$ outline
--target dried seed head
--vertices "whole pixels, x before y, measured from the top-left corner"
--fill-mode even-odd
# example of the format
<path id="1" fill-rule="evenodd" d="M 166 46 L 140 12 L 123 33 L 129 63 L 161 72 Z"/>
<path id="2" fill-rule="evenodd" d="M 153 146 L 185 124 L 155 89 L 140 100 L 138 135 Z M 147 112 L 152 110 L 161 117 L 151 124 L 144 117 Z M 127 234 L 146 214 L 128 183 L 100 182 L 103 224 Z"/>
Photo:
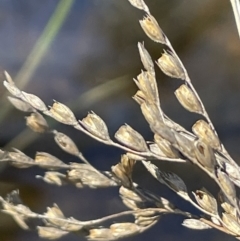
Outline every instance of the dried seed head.
<path id="1" fill-rule="evenodd" d="M 81 188 L 85 186 L 92 188 L 102 188 L 112 186 L 116 186 L 117 184 L 115 181 L 107 177 L 99 171 L 100 172 L 98 172 L 90 166 L 85 164 L 71 163 L 71 168 L 72 169 L 67 172 L 67 179 L 76 185 L 76 187 Z"/>
<path id="2" fill-rule="evenodd" d="M 122 163 L 118 163 L 117 165 L 111 167 L 111 169 L 112 171 L 121 182 L 121 185 L 125 187 L 132 187 L 132 180 L 131 173 L 127 173 L 123 166 L 122 167 Z"/>
<path id="3" fill-rule="evenodd" d="M 106 228 L 96 228 L 94 229 L 90 229 L 89 232 L 88 239 L 91 240 L 113 240 L 115 239 L 110 229 Z"/>
<path id="4" fill-rule="evenodd" d="M 151 102 L 156 103 L 157 100 L 158 102 L 158 93 L 155 76 L 150 73 L 150 72 L 143 71 L 137 76 L 137 80 L 134 79 L 134 81 L 138 87 L 144 94 L 145 95 L 144 99 L 148 100 L 148 102 Z"/>
<path id="5" fill-rule="evenodd" d="M 31 116 L 26 117 L 26 124 L 29 128 L 35 132 L 42 133 L 47 132 L 49 128 L 48 124 L 44 117 L 39 113 L 37 112 L 35 112 L 30 115 Z"/>
<path id="6" fill-rule="evenodd" d="M 222 220 L 225 226 L 232 232 L 238 235 L 239 237 L 240 233 L 240 225 L 232 215 L 225 213 L 223 213 L 222 216 Z"/>
<path id="7" fill-rule="evenodd" d="M 159 120 L 162 120 L 162 118 L 158 108 L 156 104 L 154 103 L 143 102 L 140 107 L 143 115 L 148 123 L 149 123 L 150 127 L 154 127 Z M 151 128 L 153 132 L 155 131 L 153 130 L 155 129 Z"/>
<path id="8" fill-rule="evenodd" d="M 135 222 L 138 226 L 145 227 L 149 226 L 150 224 L 151 226 L 155 223 L 160 219 L 160 215 L 150 216 L 135 215 Z"/>
<path id="9" fill-rule="evenodd" d="M 187 157 L 193 162 L 194 162 L 196 158 L 195 151 L 194 153 L 195 147 L 193 141 L 191 140 L 187 137 L 181 133 L 175 132 L 174 134 L 177 144 L 174 144 L 174 148 L 175 146 L 183 155 Z"/>
<path id="10" fill-rule="evenodd" d="M 26 102 L 21 100 L 21 99 L 13 97 L 8 96 L 8 99 L 14 107 L 21 111 L 26 112 L 34 112 L 35 110 L 30 104 Z"/>
<path id="11" fill-rule="evenodd" d="M 115 223 L 110 226 L 110 229 L 114 237 L 122 238 L 125 237 L 138 233 L 140 230 L 140 229 L 137 224 L 133 223 Z"/>
<path id="12" fill-rule="evenodd" d="M 65 235 L 69 233 L 66 231 L 64 231 L 60 229 L 52 227 L 48 227 L 38 226 L 37 229 L 39 237 L 47 239 L 51 239 L 51 240 L 60 238 Z"/>
<path id="13" fill-rule="evenodd" d="M 64 220 L 59 220 L 61 219 L 65 219 L 65 217 L 61 210 L 60 209 L 57 205 L 58 204 L 54 204 L 54 206 L 50 208 L 50 207 L 47 208 L 47 212 L 43 214 L 47 217 L 46 219 L 48 223 L 57 227 L 62 227 L 67 222 Z"/>
<path id="14" fill-rule="evenodd" d="M 197 160 L 202 166 L 210 171 L 214 171 L 214 170 L 216 163 L 216 159 L 214 153 L 212 149 L 209 145 L 204 142 L 200 140 L 196 140 L 194 143 L 195 148 L 194 150 L 196 157 Z"/>
<path id="15" fill-rule="evenodd" d="M 185 80 L 185 73 L 183 68 L 177 57 L 175 57 L 173 53 L 165 51 L 164 52 L 161 57 L 157 60 L 157 63 L 159 67 L 163 72 L 165 74 L 173 78 L 177 78 Z"/>
<path id="16" fill-rule="evenodd" d="M 41 179 L 47 183 L 52 184 L 59 186 L 61 186 L 66 183 L 67 179 L 66 181 L 66 175 L 65 175 L 61 173 L 52 171 L 48 171 L 47 173 L 46 171 L 43 177 L 38 175 L 35 177 Z"/>
<path id="17" fill-rule="evenodd" d="M 154 69 L 154 64 L 150 55 L 144 46 L 145 45 L 139 42 L 138 44 L 138 48 L 140 55 L 141 60 L 144 67 L 147 71 L 154 75 L 155 74 Z"/>
<path id="18" fill-rule="evenodd" d="M 160 149 L 163 153 L 165 155 L 170 158 L 178 158 L 179 156 L 179 154 L 177 150 L 165 139 L 160 136 L 161 135 L 155 134 L 154 137 L 154 139 L 156 143 Z"/>
<path id="19" fill-rule="evenodd" d="M 127 124 L 122 126 L 121 126 L 117 132 L 115 134 L 115 138 L 120 142 L 128 147 L 138 151 L 143 152 L 148 151 L 148 148 L 144 139 L 140 134 L 128 125 Z"/>
<path id="20" fill-rule="evenodd" d="M 212 227 L 205 223 L 197 219 L 185 219 L 182 224 L 184 226 L 190 229 L 201 230 L 207 229 L 211 229 Z"/>
<path id="21" fill-rule="evenodd" d="M 75 144 L 72 140 L 72 139 L 68 137 L 68 136 L 63 133 L 59 132 L 55 130 L 53 131 L 54 137 L 54 139 L 58 146 L 63 150 L 68 153 L 73 155 L 78 156 L 80 152 Z"/>
<path id="22" fill-rule="evenodd" d="M 149 13 L 149 9 L 143 0 L 128 0 L 130 3 L 131 4 L 135 7 L 144 11 L 147 13 Z"/>
<path id="23" fill-rule="evenodd" d="M 219 149 L 221 148 L 221 144 L 219 139 L 213 131 L 207 122 L 203 120 L 199 120 L 193 125 L 192 130 L 194 134 L 195 134 L 206 143 L 212 147 L 212 148 L 220 150 Z"/>
<path id="24" fill-rule="evenodd" d="M 78 123 L 72 111 L 65 105 L 59 102 L 55 101 L 54 102 L 53 106 L 49 109 L 52 118 L 53 118 L 59 122 L 60 122 L 67 125 L 77 125 Z"/>
<path id="25" fill-rule="evenodd" d="M 23 100 L 30 104 L 32 107 L 42 112 L 46 111 L 48 110 L 45 104 L 38 96 L 24 92 L 22 91 L 23 96 Z"/>
<path id="26" fill-rule="evenodd" d="M 47 212 L 43 214 L 46 216 L 46 225 L 51 226 L 58 227 L 65 231 L 78 231 L 84 227 L 80 224 L 73 224 L 68 221 L 78 221 L 73 218 L 66 218 L 60 209 L 57 205 L 58 204 L 54 204 L 54 206 L 50 208 L 50 207 L 47 208 Z"/>
<path id="27" fill-rule="evenodd" d="M 197 202 L 202 208 L 210 213 L 217 215 L 218 213 L 217 201 L 216 200 L 205 188 L 200 189 L 202 190 L 198 190 L 194 193 L 193 191 L 193 193 L 195 197 Z"/>
<path id="28" fill-rule="evenodd" d="M 226 173 L 219 168 L 218 168 L 216 172 L 219 183 L 220 186 L 222 190 L 225 195 L 229 200 L 232 203 L 236 198 L 236 192 L 234 184 L 231 181 Z"/>
<path id="29" fill-rule="evenodd" d="M 138 90 L 134 96 L 132 98 L 140 105 L 144 103 L 146 99 L 146 97 L 144 93 L 140 90 Z"/>
<path id="30" fill-rule="evenodd" d="M 34 164 L 34 160 L 26 155 L 24 153 L 17 149 L 14 149 L 14 152 L 8 152 L 7 156 L 10 160 L 11 165 L 16 167 L 19 168 L 26 168 L 30 167 Z"/>
<path id="31" fill-rule="evenodd" d="M 148 14 L 142 19 L 144 20 L 140 20 L 140 24 L 142 28 L 148 37 L 154 41 L 157 42 L 164 44 L 166 44 L 166 39 L 165 35 L 162 30 L 158 24 L 156 20 L 152 15 Z"/>
<path id="32" fill-rule="evenodd" d="M 97 115 L 93 112 L 91 112 L 80 122 L 90 133 L 103 140 L 110 140 L 109 133 L 108 134 L 108 129 L 104 121 Z"/>
<path id="33" fill-rule="evenodd" d="M 200 103 L 195 95 L 192 91 L 187 85 L 183 84 L 174 92 L 178 100 L 183 107 L 187 110 L 191 112 L 197 113 L 201 114 L 203 111 Z"/>
<path id="34" fill-rule="evenodd" d="M 50 154 L 45 152 L 37 152 L 35 156 L 35 163 L 37 163 L 40 167 L 44 168 L 48 168 L 50 170 L 54 170 L 59 169 L 63 167 L 65 167 L 65 165 L 61 160 Z"/>
<path id="35" fill-rule="evenodd" d="M 221 202 L 221 206 L 227 214 L 229 214 L 234 218 L 237 220 L 238 216 L 236 208 L 232 206 L 232 205 L 227 202 L 223 202 L 222 204 Z"/>
<path id="36" fill-rule="evenodd" d="M 121 186 L 119 190 L 119 193 L 122 199 L 125 198 L 123 199 L 128 199 L 138 203 L 143 202 L 142 196 L 141 198 L 137 193 L 130 189 L 123 186 Z"/>
<path id="37" fill-rule="evenodd" d="M 167 126 L 162 122 L 158 120 L 154 120 L 156 121 L 151 125 L 150 126 L 151 130 L 155 133 L 157 134 L 164 139 L 165 139 L 172 144 L 176 144 L 175 131 Z"/>

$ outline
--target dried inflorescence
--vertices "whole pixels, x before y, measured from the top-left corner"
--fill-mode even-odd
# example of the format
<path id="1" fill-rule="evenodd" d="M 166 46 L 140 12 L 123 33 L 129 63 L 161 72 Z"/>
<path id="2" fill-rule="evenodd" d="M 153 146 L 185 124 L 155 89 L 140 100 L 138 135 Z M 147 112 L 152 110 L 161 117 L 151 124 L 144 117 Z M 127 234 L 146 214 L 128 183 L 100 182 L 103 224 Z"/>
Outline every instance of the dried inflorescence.
<path id="1" fill-rule="evenodd" d="M 89 187 L 94 188 L 119 187 L 119 195 L 123 202 L 129 210 L 93 220 L 85 221 L 78 220 L 72 217 L 67 218 L 56 204 L 48 208 L 46 213 L 38 214 L 32 211 L 21 202 L 17 191 L 13 191 L 5 199 L 1 197 L 2 211 L 12 216 L 22 229 L 29 229 L 28 222 L 32 219 L 38 219 L 43 222 L 37 229 L 39 236 L 48 239 L 57 239 L 71 232 L 75 232 L 91 240 L 115 240 L 144 232 L 158 222 L 163 214 L 175 214 L 182 215 L 186 218 L 181 225 L 193 229 L 205 229 L 214 228 L 240 239 L 240 210 L 235 185 L 240 186 L 240 168 L 230 156 L 221 142 L 204 106 L 193 85 L 183 64 L 166 36 L 151 13 L 143 0 L 128 0 L 133 6 L 145 12 L 145 16 L 140 22 L 141 27 L 150 39 L 166 47 L 162 55 L 156 62 L 157 66 L 169 77 L 180 79 L 181 86 L 174 92 L 178 101 L 187 111 L 197 113 L 201 118 L 193 125 L 191 133 L 167 116 L 161 108 L 156 79 L 155 64 L 143 43 L 138 43 L 140 57 L 144 68 L 134 81 L 139 89 L 133 98 L 139 105 L 143 115 L 154 135 L 154 140 L 150 142 L 145 140 L 139 132 L 126 124 L 120 127 L 114 136 L 118 143 L 111 138 L 106 123 L 96 114 L 92 112 L 79 121 L 69 107 L 57 101 L 49 108 L 38 96 L 21 91 L 11 78 L 9 74 L 5 72 L 6 79 L 3 84 L 12 96 L 7 98 L 18 110 L 31 113 L 26 119 L 26 125 L 36 132 L 51 134 L 57 145 L 65 152 L 79 158 L 83 163 L 66 163 L 49 153 L 43 152 L 37 152 L 35 158 L 31 158 L 19 150 L 8 151 L 0 150 L 0 161 L 8 163 L 18 168 L 28 168 L 35 166 L 46 169 L 45 176 L 36 176 L 47 183 L 59 186 L 72 184 L 79 188 Z M 118 147 L 127 152 L 121 158 L 119 162 L 108 171 L 101 171 L 92 166 L 80 151 L 72 139 L 64 133 L 50 129 L 44 115 L 50 117 L 63 124 L 68 125 L 107 145 Z M 152 160 L 179 162 L 182 163 L 189 162 L 197 166 L 218 184 L 220 192 L 216 198 L 204 188 L 190 192 L 182 179 L 176 173 L 161 171 L 157 165 L 153 164 Z M 202 214 L 198 216 L 179 209 L 168 200 L 140 187 L 133 179 L 132 175 L 134 168 L 138 163 L 142 163 L 148 172 L 161 183 L 165 185 L 182 198 L 199 210 Z M 127 215 L 133 216 L 134 222 L 117 222 L 118 218 Z M 109 226 L 103 226 L 105 221 L 113 221 Z"/>

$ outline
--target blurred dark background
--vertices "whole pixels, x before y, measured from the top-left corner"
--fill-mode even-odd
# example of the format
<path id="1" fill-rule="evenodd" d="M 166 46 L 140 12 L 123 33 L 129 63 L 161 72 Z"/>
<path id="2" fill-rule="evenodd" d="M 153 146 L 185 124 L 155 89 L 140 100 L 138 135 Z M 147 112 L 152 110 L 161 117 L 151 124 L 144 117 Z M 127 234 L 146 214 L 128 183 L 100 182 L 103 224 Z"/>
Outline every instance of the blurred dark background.
<path id="1" fill-rule="evenodd" d="M 105 120 L 112 136 L 122 124 L 127 123 L 136 129 L 148 140 L 152 140 L 153 136 L 141 114 L 139 107 L 131 98 L 137 90 L 131 79 L 139 74 L 142 67 L 137 49 L 137 41 L 144 41 L 146 47 L 155 60 L 161 56 L 163 46 L 154 43 L 145 36 L 138 22 L 144 14 L 130 5 L 127 0 L 118 1 L 106 0 L 76 0 L 56 36 L 23 90 L 37 95 L 51 106 L 53 98 L 66 104 L 73 110 L 78 119 L 83 119 L 91 109 Z M 151 11 L 169 38 L 186 67 L 193 82 L 224 144 L 238 163 L 240 153 L 239 147 L 240 127 L 240 41 L 238 37 L 231 6 L 228 0 L 145 0 Z M 125 209 L 118 196 L 117 188 L 93 190 L 89 189 L 78 189 L 72 186 L 57 187 L 48 185 L 35 179 L 35 175 L 44 173 L 44 169 L 34 168 L 20 170 L 3 164 L 0 168 L 0 196 L 4 196 L 12 190 L 19 189 L 22 198 L 27 205 L 37 212 L 42 213 L 51 205 L 56 202 L 66 215 L 82 220 L 89 220 L 120 211 Z M 60 1 L 54 0 L 0 0 L 0 63 L 1 77 L 3 81 L 3 70 L 7 70 L 13 78 L 19 77 L 19 70 L 29 73 L 28 67 L 22 68 L 31 51 L 38 40 Z M 37 151 L 46 151 L 67 162 L 76 160 L 58 149 L 50 135 L 37 135 L 25 129 L 24 114 L 14 109 L 7 110 L 10 106 L 6 100 L 6 90 L 0 85 L 0 145 L 8 149 L 15 146 L 33 158 Z M 166 216 L 154 227 L 145 233 L 125 240 L 143 240 L 147 239 L 173 241 L 188 240 L 234 240 L 233 238 L 214 230 L 204 231 L 194 231 L 181 227 L 182 217 Z M 121 151 L 103 145 L 68 127 L 52 122 L 52 127 L 69 134 L 92 164 L 103 170 L 109 169 L 120 160 Z M 173 92 L 183 82 L 166 77 L 157 69 L 159 91 L 163 109 L 172 118 L 189 129 L 200 116 L 190 114 L 181 107 L 176 100 Z M 164 162 L 157 162 L 161 169 L 174 171 L 186 182 L 190 191 L 206 186 L 212 193 L 217 193 L 218 189 L 205 175 L 189 164 L 171 164 Z M 136 182 L 164 197 L 169 199 L 181 209 L 197 213 L 195 209 L 153 179 L 139 164 L 134 174 Z M 23 231 L 6 215 L 0 212 L 0 241 L 40 240 L 36 233 Z M 85 239 L 72 235 L 68 235 L 60 240 L 76 241 Z"/>

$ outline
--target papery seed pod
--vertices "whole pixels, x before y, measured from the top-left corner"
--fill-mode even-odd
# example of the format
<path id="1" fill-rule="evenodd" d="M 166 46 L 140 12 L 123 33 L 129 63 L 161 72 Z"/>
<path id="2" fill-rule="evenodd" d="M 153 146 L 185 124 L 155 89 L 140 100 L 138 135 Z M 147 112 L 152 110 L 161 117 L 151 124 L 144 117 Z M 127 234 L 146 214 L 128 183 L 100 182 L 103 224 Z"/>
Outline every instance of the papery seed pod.
<path id="1" fill-rule="evenodd" d="M 29 157 L 19 150 L 17 149 L 13 149 L 16 151 L 12 152 L 8 152 L 7 155 L 7 156 L 10 160 L 10 164 L 13 166 L 14 166 L 18 168 L 26 168 L 31 167 L 34 163 L 33 159 Z"/>
<path id="2" fill-rule="evenodd" d="M 68 153 L 73 155 L 78 156 L 80 152 L 79 151 L 76 145 L 71 138 L 66 135 L 63 133 L 59 132 L 55 130 L 53 131 L 54 137 L 54 139 L 58 146 L 63 150 Z"/>
<path id="3" fill-rule="evenodd" d="M 120 238 L 126 237 L 137 233 L 141 230 L 140 229 L 137 224 L 128 222 L 130 223 L 116 223 L 111 225 L 110 228 L 111 231 L 114 237 L 122 237 Z"/>
<path id="4" fill-rule="evenodd" d="M 213 131 L 207 122 L 203 120 L 199 120 L 193 125 L 192 130 L 195 135 L 196 135 L 205 142 L 213 148 L 218 150 L 221 148 L 221 144 L 219 139 Z"/>
<path id="5" fill-rule="evenodd" d="M 236 221 L 238 218 L 237 209 L 230 204 L 226 202 L 222 203 L 221 202 L 221 206 L 227 214 L 230 214 Z"/>
<path id="6" fill-rule="evenodd" d="M 47 173 L 46 171 L 43 177 L 38 175 L 35 177 L 41 179 L 47 183 L 52 184 L 59 186 L 61 186 L 66 183 L 67 179 L 66 181 L 66 175 L 59 172 L 49 171 Z"/>
<path id="7" fill-rule="evenodd" d="M 173 78 L 176 78 L 185 80 L 186 77 L 185 74 L 184 70 L 181 64 L 177 58 L 178 57 L 175 57 L 173 53 L 165 51 L 164 52 L 161 57 L 157 60 L 157 63 L 159 67 L 163 72 L 165 74 Z"/>
<path id="8" fill-rule="evenodd" d="M 152 15 L 148 14 L 142 19 L 144 20 L 140 20 L 140 24 L 142 28 L 148 37 L 154 41 L 157 42 L 164 44 L 166 44 L 166 39 L 165 35 L 162 30 L 158 24 L 156 20 Z"/>
<path id="9" fill-rule="evenodd" d="M 30 115 L 31 116 L 26 117 L 26 124 L 29 128 L 35 132 L 42 133 L 48 131 L 49 127 L 47 122 L 43 116 L 40 113 L 36 112 L 35 112 Z"/>
<path id="10" fill-rule="evenodd" d="M 211 229 L 212 227 L 205 223 L 197 219 L 185 219 L 182 224 L 182 226 L 184 226 L 190 229 L 201 230 L 207 229 Z"/>
<path id="11" fill-rule="evenodd" d="M 149 123 L 150 127 L 156 125 L 156 122 L 163 119 L 162 118 L 161 115 L 157 106 L 155 103 L 149 103 L 145 102 L 141 104 L 141 110 L 143 115 L 148 123 Z M 152 130 L 153 132 L 155 131 L 153 130 Z"/>
<path id="12" fill-rule="evenodd" d="M 149 9 L 143 0 L 128 0 L 133 6 L 146 12 L 149 13 Z"/>
<path id="13" fill-rule="evenodd" d="M 129 126 L 130 125 L 124 124 L 126 125 L 121 126 L 117 132 L 115 134 L 115 138 L 120 142 L 128 147 L 138 151 L 143 152 L 148 151 L 148 148 L 144 139 L 139 133 Z"/>
<path id="14" fill-rule="evenodd" d="M 201 104 L 194 93 L 192 91 L 187 85 L 183 84 L 174 92 L 178 100 L 183 107 L 187 110 L 191 112 L 197 113 L 201 114 L 203 112 Z"/>
<path id="15" fill-rule="evenodd" d="M 80 122 L 90 133 L 94 135 L 103 140 L 110 140 L 109 133 L 108 134 L 108 129 L 104 121 L 97 115 L 93 112 L 91 112 L 81 121 Z"/>
<path id="16" fill-rule="evenodd" d="M 51 239 L 51 240 L 60 238 L 65 235 L 69 233 L 68 232 L 54 227 L 47 227 L 41 226 L 37 226 L 37 229 L 39 237 L 47 239 Z"/>
<path id="17" fill-rule="evenodd" d="M 133 169 L 134 166 L 136 162 L 135 160 L 131 159 L 125 154 L 126 155 L 122 155 L 121 158 L 121 163 L 124 170 L 129 176 L 131 176 Z"/>
<path id="18" fill-rule="evenodd" d="M 228 199 L 230 199 L 229 201 L 232 203 L 236 198 L 236 192 L 234 184 L 231 181 L 226 173 L 219 168 L 216 171 L 217 176 L 219 183 L 220 186 L 223 192 Z"/>
<path id="19" fill-rule="evenodd" d="M 150 72 L 143 71 L 137 76 L 137 80 L 134 79 L 134 81 L 138 87 L 144 94 L 146 99 L 150 102 L 156 103 L 156 102 L 158 98 L 158 93 L 155 76 L 150 73 Z"/>
<path id="20" fill-rule="evenodd" d="M 80 222 L 72 217 L 71 217 L 67 219 L 66 220 L 66 221 L 63 227 L 62 228 L 66 231 L 73 232 L 80 231 L 83 227 L 84 226 L 80 223 L 76 223 L 78 222 Z"/>
<path id="21" fill-rule="evenodd" d="M 212 214 L 217 215 L 218 213 L 217 201 L 216 200 L 205 188 L 200 189 L 202 190 L 198 190 L 194 193 L 193 191 L 193 193 L 198 204 L 205 210 Z"/>
<path id="22" fill-rule="evenodd" d="M 113 235 L 111 230 L 107 228 L 96 228 L 94 229 L 90 229 L 89 232 L 88 239 L 91 240 L 113 240 L 115 239 L 114 235 Z"/>
<path id="23" fill-rule="evenodd" d="M 78 188 L 83 188 L 81 187 L 87 186 L 91 188 L 102 188 L 107 187 L 114 186 L 118 185 L 114 179 L 109 178 L 102 173 L 97 171 L 90 166 L 85 164 L 73 164 L 72 166 L 71 164 L 71 168 L 72 169 L 67 172 L 67 179 L 75 184 Z"/>
<path id="24" fill-rule="evenodd" d="M 232 232 L 239 236 L 240 234 L 240 225 L 232 215 L 226 213 L 222 213 L 222 219 L 224 226 L 225 226 Z"/>
<path id="25" fill-rule="evenodd" d="M 193 142 L 195 147 L 194 152 L 196 156 L 196 160 L 205 168 L 209 171 L 214 171 L 214 170 L 216 163 L 216 159 L 214 153 L 212 149 L 209 145 L 204 142 L 200 140 L 197 140 Z"/>
<path id="26" fill-rule="evenodd" d="M 38 96 L 24 92 L 22 91 L 23 96 L 23 100 L 30 104 L 32 107 L 42 112 L 46 111 L 48 110 L 45 104 Z"/>
<path id="27" fill-rule="evenodd" d="M 177 150 L 166 140 L 159 135 L 157 134 L 154 135 L 154 140 L 165 156 L 169 157 L 170 158 L 178 158 L 179 156 L 179 154 Z"/>
<path id="28" fill-rule="evenodd" d="M 145 69 L 153 75 L 155 74 L 154 69 L 154 64 L 150 55 L 146 49 L 145 50 L 144 44 L 143 44 L 139 42 L 138 44 L 138 48 L 140 55 L 141 60 L 143 65 Z"/>
<path id="29" fill-rule="evenodd" d="M 137 218 L 135 214 L 135 220 L 136 218 L 135 222 L 138 226 L 145 227 L 150 226 L 148 225 L 153 225 L 155 223 L 160 219 L 160 215 L 152 216 L 149 217 L 139 216 Z"/>
<path id="30" fill-rule="evenodd" d="M 137 193 L 130 189 L 126 187 L 122 186 L 121 186 L 119 190 L 119 193 L 122 198 L 123 198 L 123 197 L 134 201 L 135 202 L 140 202 L 144 201 L 142 199 L 142 197 L 140 197 Z"/>
<path id="31" fill-rule="evenodd" d="M 59 169 L 63 167 L 65 167 L 65 165 L 61 160 L 54 156 L 48 153 L 44 152 L 37 152 L 35 156 L 35 163 L 37 163 L 40 167 L 45 168 L 49 168 L 47 169 L 54 170 Z"/>
<path id="32" fill-rule="evenodd" d="M 8 95 L 8 99 L 14 107 L 21 111 L 26 112 L 34 112 L 35 110 L 30 104 L 26 102 L 21 100 L 21 99 L 9 96 Z"/>
<path id="33" fill-rule="evenodd" d="M 61 219 L 65 219 L 65 217 L 61 210 L 60 209 L 57 205 L 58 204 L 54 204 L 53 207 L 49 207 L 47 208 L 47 212 L 43 214 L 46 216 L 46 219 L 48 223 L 57 227 L 63 227 L 66 222 L 65 220 L 61 220 Z"/>
<path id="34" fill-rule="evenodd" d="M 73 125 L 73 126 L 78 124 L 77 120 L 76 120 L 75 116 L 71 110 L 65 105 L 59 102 L 55 101 L 52 107 L 50 107 L 49 113 L 50 113 L 52 118 L 53 118 L 59 122 L 68 125 Z"/>
<path id="35" fill-rule="evenodd" d="M 196 156 L 194 151 L 195 149 L 194 143 L 186 136 L 181 133 L 175 132 L 174 132 L 175 133 L 174 135 L 177 143 L 175 144 L 173 144 L 175 148 L 177 148 L 182 154 L 188 158 L 193 162 L 197 161 L 196 160 Z"/>
<path id="36" fill-rule="evenodd" d="M 112 171 L 121 182 L 121 185 L 125 187 L 130 187 L 132 186 L 132 182 L 131 175 L 132 174 L 126 173 L 126 171 L 123 167 L 121 163 L 119 163 L 116 165 L 111 167 L 111 169 Z"/>
<path id="37" fill-rule="evenodd" d="M 138 90 L 134 96 L 132 98 L 140 105 L 144 103 L 146 99 L 146 97 L 144 93 L 140 90 Z"/>
<path id="38" fill-rule="evenodd" d="M 20 98 L 22 97 L 22 91 L 19 89 L 17 87 L 13 82 L 11 83 L 5 80 L 3 82 L 4 87 L 15 97 Z"/>
<path id="39" fill-rule="evenodd" d="M 151 125 L 150 126 L 151 130 L 156 134 L 157 134 L 161 137 L 166 140 L 170 143 L 172 144 L 176 144 L 175 131 L 167 126 L 162 122 L 160 121 L 156 121 L 155 119 L 155 123 Z"/>

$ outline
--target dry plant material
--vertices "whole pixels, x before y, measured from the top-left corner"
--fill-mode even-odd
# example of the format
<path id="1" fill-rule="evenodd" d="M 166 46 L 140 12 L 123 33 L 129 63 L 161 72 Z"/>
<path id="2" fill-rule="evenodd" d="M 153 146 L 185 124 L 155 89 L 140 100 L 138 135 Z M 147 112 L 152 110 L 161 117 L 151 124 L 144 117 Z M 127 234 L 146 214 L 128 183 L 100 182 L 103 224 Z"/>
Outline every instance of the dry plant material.
<path id="1" fill-rule="evenodd" d="M 182 225 L 188 228 L 200 230 L 214 228 L 240 239 L 240 208 L 235 186 L 240 186 L 240 168 L 230 156 L 219 138 L 200 98 L 192 83 L 184 66 L 167 37 L 160 27 L 157 21 L 151 14 L 148 7 L 143 0 L 129 0 L 132 6 L 144 11 L 145 15 L 140 24 L 143 30 L 150 39 L 158 43 L 165 45 L 166 49 L 156 63 L 167 76 L 180 79 L 184 82 L 174 93 L 180 103 L 187 111 L 199 114 L 201 118 L 192 126 L 192 132 L 188 131 L 165 114 L 161 108 L 154 66 L 155 63 L 143 43 L 138 43 L 138 49 L 144 69 L 134 80 L 138 88 L 133 98 L 139 105 L 143 115 L 154 135 L 154 141 L 146 141 L 143 136 L 127 124 L 121 126 L 115 134 L 116 141 L 111 139 L 106 123 L 96 113 L 92 112 L 79 121 L 69 107 L 55 100 L 51 107 L 47 107 L 43 100 L 37 96 L 20 90 L 6 71 L 3 84 L 11 95 L 7 98 L 19 111 L 31 113 L 26 118 L 26 125 L 35 132 L 52 135 L 56 144 L 65 152 L 78 158 L 80 162 L 66 163 L 48 152 L 37 152 L 34 159 L 28 156 L 19 150 L 8 151 L 0 149 L 0 162 L 5 162 L 17 168 L 28 168 L 36 166 L 47 170 L 44 175 L 35 177 L 49 184 L 60 186 L 67 185 L 73 185 L 78 188 L 100 188 L 115 187 L 119 188 L 119 195 L 122 201 L 129 210 L 92 220 L 82 221 L 72 217 L 68 218 L 56 203 L 44 213 L 39 214 L 31 210 L 21 202 L 18 191 L 12 191 L 6 198 L 0 197 L 2 211 L 10 215 L 22 229 L 30 229 L 28 224 L 33 219 L 41 220 L 41 225 L 35 227 L 40 237 L 50 240 L 60 238 L 72 232 L 81 235 L 90 240 L 117 240 L 144 232 L 161 220 L 162 215 L 171 214 L 181 215 L 185 218 Z M 121 156 L 119 162 L 106 171 L 99 170 L 90 164 L 81 152 L 72 138 L 65 134 L 49 127 L 44 115 L 84 133 L 94 139 L 107 145 L 120 148 L 127 153 Z M 203 187 L 199 190 L 190 191 L 187 185 L 182 178 L 174 173 L 162 171 L 157 165 L 157 161 L 167 161 L 183 163 L 189 162 L 197 166 L 209 176 L 219 187 L 219 195 L 215 197 Z M 132 176 L 135 166 L 141 163 L 156 180 L 167 187 L 201 212 L 201 215 L 194 215 L 177 207 L 168 200 L 149 191 L 135 183 Z M 119 217 L 132 216 L 133 222 L 119 221 Z M 151 161 L 155 160 L 156 165 Z"/>

